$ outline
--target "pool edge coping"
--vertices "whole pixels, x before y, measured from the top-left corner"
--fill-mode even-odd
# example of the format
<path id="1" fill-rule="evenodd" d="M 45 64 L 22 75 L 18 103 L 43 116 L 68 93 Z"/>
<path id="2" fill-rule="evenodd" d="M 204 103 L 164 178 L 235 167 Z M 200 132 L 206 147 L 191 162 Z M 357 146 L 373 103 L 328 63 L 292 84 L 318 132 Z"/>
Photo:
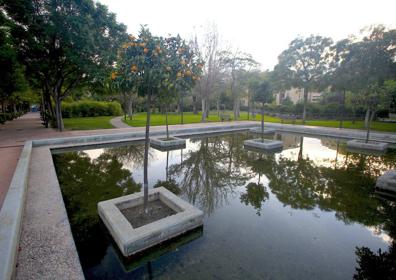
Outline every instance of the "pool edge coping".
<path id="1" fill-rule="evenodd" d="M 0 263 L 0 279 L 11 279 L 15 276 L 16 270 L 16 264 L 18 257 L 18 251 L 23 222 L 23 216 L 25 209 L 25 200 L 28 188 L 29 168 L 31 161 L 32 150 L 37 147 L 48 148 L 51 155 L 53 149 L 69 148 L 87 146 L 98 144 L 115 143 L 141 140 L 144 136 L 145 132 L 140 131 L 136 132 L 124 132 L 112 134 L 102 134 L 83 136 L 78 136 L 32 140 L 26 141 L 23 149 L 18 161 L 11 183 L 0 212 L 0 224 L 10 224 L 10 226 L 0 228 L 0 255 L 5 256 L 4 261 Z M 266 123 L 267 127 L 273 128 L 278 132 L 294 133 L 303 134 L 319 137 L 325 137 L 349 139 L 364 139 L 365 131 L 353 131 L 349 129 L 345 129 L 314 127 Z M 212 126 L 175 129 L 170 131 L 170 135 L 181 136 L 186 136 L 203 135 L 222 132 L 227 133 L 247 130 L 254 127 L 259 127 L 261 123 L 257 123 L 223 124 Z M 391 148 L 396 148 L 396 134 L 375 132 L 371 134 L 372 141 L 383 141 L 389 143 Z M 165 134 L 165 130 L 150 131 L 150 137 Z M 66 215 L 66 219 L 70 226 L 66 211 L 64 208 Z M 74 238 L 71 237 L 74 243 Z"/>

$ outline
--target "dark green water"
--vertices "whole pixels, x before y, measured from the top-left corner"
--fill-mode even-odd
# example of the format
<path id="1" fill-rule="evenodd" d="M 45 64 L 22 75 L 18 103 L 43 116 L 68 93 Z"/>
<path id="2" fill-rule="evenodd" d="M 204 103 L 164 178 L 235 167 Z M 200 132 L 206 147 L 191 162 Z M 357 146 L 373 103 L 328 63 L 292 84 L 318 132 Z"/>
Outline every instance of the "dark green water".
<path id="1" fill-rule="evenodd" d="M 150 148 L 149 171 L 149 186 L 153 187 L 159 180 L 164 181 L 183 198 L 205 211 L 204 227 L 142 255 L 127 259 L 123 259 L 97 215 L 97 202 L 139 191 L 143 180 L 143 144 L 138 144 L 109 148 L 95 149 L 54 155 L 54 160 L 73 233 L 86 279 L 305 279 L 372 279 L 380 279 L 380 275 L 395 277 L 396 263 L 396 217 L 395 202 L 376 196 L 373 188 L 376 178 L 387 170 L 396 168 L 396 154 L 392 152 L 382 156 L 366 155 L 346 152 L 344 143 L 331 139 L 323 139 L 286 135 L 276 135 L 284 141 L 284 151 L 270 155 L 243 149 L 243 140 L 253 137 L 244 133 L 188 139 L 186 149 L 167 152 L 163 152 Z"/>

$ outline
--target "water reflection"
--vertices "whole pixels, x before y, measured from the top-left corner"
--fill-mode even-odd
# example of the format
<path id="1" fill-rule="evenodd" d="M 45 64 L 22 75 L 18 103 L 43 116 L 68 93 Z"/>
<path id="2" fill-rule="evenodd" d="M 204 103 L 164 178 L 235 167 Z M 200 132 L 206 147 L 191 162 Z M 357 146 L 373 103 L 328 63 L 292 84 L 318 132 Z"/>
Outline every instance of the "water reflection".
<path id="1" fill-rule="evenodd" d="M 202 271 L 209 271 L 207 265 L 201 267 L 198 260 L 207 259 L 214 264 L 219 263 L 215 273 L 205 275 L 243 276 L 239 274 L 226 274 L 237 266 L 250 267 L 251 276 L 261 275 L 265 263 L 271 263 L 267 256 L 271 252 L 280 259 L 279 263 L 293 264 L 300 261 L 311 270 L 323 270 L 340 259 L 352 266 L 352 272 L 344 268 L 339 270 L 344 279 L 346 274 L 357 279 L 371 279 L 375 275 L 393 275 L 395 264 L 395 247 L 396 227 L 395 202 L 378 198 L 372 190 L 377 177 L 387 170 L 396 168 L 396 156 L 393 152 L 380 156 L 349 153 L 344 142 L 334 139 L 317 139 L 298 135 L 276 134 L 274 138 L 284 140 L 284 151 L 268 154 L 243 150 L 243 141 L 248 138 L 244 133 L 197 138 L 188 140 L 186 149 L 170 152 L 150 151 L 149 173 L 154 187 L 163 186 L 193 203 L 206 213 L 204 238 L 196 242 L 203 247 L 196 251 L 183 250 L 183 254 Z M 102 149 L 95 157 L 89 158 L 90 153 L 76 152 L 54 156 L 57 171 L 73 232 L 85 272 L 93 270 L 101 276 L 112 275 L 116 278 L 128 278 L 123 273 L 111 267 L 103 265 L 103 260 L 114 260 L 108 248 L 109 244 L 103 241 L 103 231 L 98 227 L 97 202 L 140 190 L 143 155 L 143 144 Z M 186 264 L 183 256 L 172 253 L 158 257 L 162 261 L 134 264 L 131 274 L 137 277 L 141 271 L 156 269 L 154 275 L 170 275 L 176 263 Z M 220 256 L 224 249 L 218 247 L 215 255 L 211 250 L 227 238 L 239 253 L 233 257 L 234 266 L 223 262 Z M 331 253 L 332 247 L 340 246 L 338 239 L 345 240 L 344 246 L 354 244 L 356 251 L 350 249 L 337 257 Z M 309 230 L 330 244 L 319 243 L 310 249 L 300 248 L 297 244 L 303 242 L 309 247 L 311 243 Z M 383 244 L 372 235 L 388 235 L 389 249 L 378 252 L 379 244 Z M 243 225 L 245 221 L 252 228 L 243 233 L 244 245 L 238 246 L 241 238 L 236 232 L 239 224 Z M 303 257 L 314 252 L 328 256 L 322 263 Z M 306 217 L 305 213 L 324 217 L 325 224 L 316 229 L 317 222 Z M 284 226 L 295 225 L 293 235 L 282 239 Z M 341 231 L 345 234 L 337 236 L 337 242 L 328 237 L 334 228 L 338 228 L 334 235 Z M 280 274 L 269 269 L 269 277 L 277 278 Z M 290 220 L 285 212 L 292 213 L 298 216 Z M 287 263 L 291 253 L 296 259 L 291 263 Z M 351 259 L 345 256 L 349 251 L 356 257 Z M 250 266 L 255 262 L 254 256 L 262 265 Z M 223 227 L 228 231 L 230 236 L 224 237 Z M 300 223 L 311 228 L 297 228 Z M 303 271 L 297 268 L 288 275 Z M 259 246 L 266 246 L 262 251 L 255 249 Z M 276 271 L 277 264 L 272 263 L 272 267 Z M 278 246 L 273 252 L 270 246 Z M 287 256 L 278 252 L 289 252 Z M 356 238 L 361 243 L 353 243 Z M 182 272 L 189 269 L 183 267 Z"/>
<path id="2" fill-rule="evenodd" d="M 244 154 L 242 151 L 242 146 L 243 140 L 235 134 L 222 137 L 208 137 L 191 141 L 199 147 L 195 150 L 193 150 L 184 155 L 184 160 L 179 164 L 175 164 L 170 167 L 170 174 L 179 178 L 179 185 L 183 193 L 191 203 L 199 205 L 202 210 L 208 215 L 227 201 L 228 196 L 234 193 L 236 187 L 244 184 L 252 175 L 247 174 L 243 168 L 244 159 L 243 161 Z"/>
<path id="3" fill-rule="evenodd" d="M 83 265 L 87 265 L 94 264 L 101 260 L 107 248 L 107 244 L 103 242 L 104 234 L 100 227 L 100 221 L 97 211 L 97 203 L 100 201 L 118 197 L 139 191 L 141 186 L 133 180 L 131 172 L 124 167 L 115 154 L 105 152 L 93 160 L 84 152 L 70 152 L 60 155 L 54 155 L 54 161 L 66 208 L 67 208 L 69 221 L 73 230 L 73 235 L 77 245 Z"/>

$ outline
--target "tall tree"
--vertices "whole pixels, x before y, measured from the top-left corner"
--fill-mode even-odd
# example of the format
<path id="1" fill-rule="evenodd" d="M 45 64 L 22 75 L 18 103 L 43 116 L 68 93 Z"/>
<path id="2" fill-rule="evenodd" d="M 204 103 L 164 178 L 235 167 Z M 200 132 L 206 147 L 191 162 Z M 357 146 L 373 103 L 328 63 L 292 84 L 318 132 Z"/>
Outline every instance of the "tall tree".
<path id="1" fill-rule="evenodd" d="M 120 83 L 127 87 L 136 89 L 138 93 L 146 98 L 146 110 L 147 114 L 146 121 L 144 158 L 144 207 L 146 214 L 148 210 L 148 171 L 147 169 L 148 161 L 149 136 L 151 112 L 151 107 L 154 99 L 159 99 L 167 102 L 176 96 L 176 84 L 179 79 L 190 79 L 197 78 L 200 72 L 199 63 L 196 59 L 193 52 L 186 48 L 183 42 L 179 36 L 175 37 L 164 38 L 152 35 L 148 28 L 142 26 L 138 39 L 131 35 L 128 41 L 123 44 L 119 54 L 119 58 L 117 64 L 117 71 L 111 74 L 115 83 Z"/>
<path id="2" fill-rule="evenodd" d="M 304 38 L 299 37 L 295 39 L 289 44 L 289 48 L 281 53 L 278 58 L 278 63 L 275 69 L 279 76 L 287 77 L 288 83 L 294 87 L 303 88 L 304 92 L 303 109 L 302 118 L 304 124 L 306 119 L 306 110 L 308 99 L 308 95 L 309 91 L 322 89 L 323 83 L 323 76 L 329 71 L 330 59 L 330 48 L 332 44 L 332 40 L 330 38 L 312 35 L 304 39 Z"/>
<path id="3" fill-rule="evenodd" d="M 370 133 L 370 124 L 374 117 L 376 109 L 383 99 L 385 82 L 388 79 L 396 77 L 396 64 L 395 60 L 396 54 L 396 30 L 388 30 L 383 26 L 374 26 L 369 29 L 368 35 L 364 36 L 362 40 L 358 40 L 348 45 L 348 54 L 341 63 L 342 68 L 348 70 L 347 83 L 348 87 L 355 92 L 361 101 L 367 107 L 366 115 L 367 131 L 366 142 L 368 142 Z"/>
<path id="4" fill-rule="evenodd" d="M 259 64 L 253 59 L 251 55 L 237 50 L 233 52 L 229 51 L 223 51 L 220 55 L 222 64 L 229 70 L 230 76 L 230 89 L 233 100 L 233 106 L 234 118 L 238 121 L 240 114 L 240 96 L 241 90 L 238 90 L 238 84 L 242 75 L 243 71 L 249 71 L 253 68 L 258 66 Z"/>
<path id="5" fill-rule="evenodd" d="M 264 107 L 265 103 L 269 103 L 272 102 L 273 98 L 273 94 L 270 85 L 271 84 L 267 81 L 263 81 L 258 87 L 256 91 L 255 92 L 254 99 L 256 102 L 260 102 L 262 104 L 261 109 L 261 134 L 262 142 L 264 139 Z"/>
<path id="6" fill-rule="evenodd" d="M 49 95 L 54 102 L 58 129 L 63 131 L 63 123 L 61 111 L 61 102 L 77 87 L 101 78 L 109 76 L 112 67 L 116 59 L 117 46 L 126 38 L 125 26 L 116 22 L 115 15 L 109 12 L 106 6 L 91 0 L 52 0 L 38 1 L 17 0 L 3 2 L 2 7 L 15 23 L 16 27 L 14 31 L 21 39 L 19 43 L 20 56 L 24 59 L 28 72 L 42 89 L 50 106 Z"/>

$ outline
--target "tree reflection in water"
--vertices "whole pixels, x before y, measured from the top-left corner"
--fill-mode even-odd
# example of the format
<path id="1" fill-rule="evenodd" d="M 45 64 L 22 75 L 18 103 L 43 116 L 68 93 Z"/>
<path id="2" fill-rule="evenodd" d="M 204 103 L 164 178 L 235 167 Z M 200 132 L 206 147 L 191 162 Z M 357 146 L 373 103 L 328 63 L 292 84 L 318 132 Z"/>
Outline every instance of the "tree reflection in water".
<path id="1" fill-rule="evenodd" d="M 242 151 L 242 145 L 243 139 L 238 135 L 234 134 L 220 137 L 207 137 L 197 140 L 190 140 L 199 145 L 196 151 L 189 151 L 184 157 L 186 159 L 179 164 L 175 164 L 170 167 L 170 174 L 178 177 L 180 181 L 180 186 L 182 193 L 186 195 L 190 202 L 199 204 L 201 209 L 209 215 L 219 206 L 226 202 L 228 196 L 234 193 L 234 189 L 238 186 L 244 185 L 251 176 L 243 170 L 243 160 L 244 154 Z"/>
<path id="2" fill-rule="evenodd" d="M 133 181 L 131 172 L 123 167 L 116 155 L 110 153 L 104 152 L 97 158 L 92 160 L 85 152 L 70 152 L 60 155 L 54 155 L 54 160 L 58 177 L 72 230 L 74 238 L 79 251 L 81 261 L 86 264 L 95 264 L 102 259 L 108 245 L 105 239 L 104 231 L 101 228 L 100 219 L 97 212 L 97 202 L 110 199 L 140 191 L 141 186 Z"/>
<path id="3" fill-rule="evenodd" d="M 261 214 L 262 204 L 268 199 L 269 195 L 269 194 L 263 184 L 259 183 L 249 183 L 246 187 L 246 193 L 241 194 L 240 198 L 241 202 L 242 202 L 246 205 L 250 204 L 256 211 L 256 213 L 259 217 Z"/>

